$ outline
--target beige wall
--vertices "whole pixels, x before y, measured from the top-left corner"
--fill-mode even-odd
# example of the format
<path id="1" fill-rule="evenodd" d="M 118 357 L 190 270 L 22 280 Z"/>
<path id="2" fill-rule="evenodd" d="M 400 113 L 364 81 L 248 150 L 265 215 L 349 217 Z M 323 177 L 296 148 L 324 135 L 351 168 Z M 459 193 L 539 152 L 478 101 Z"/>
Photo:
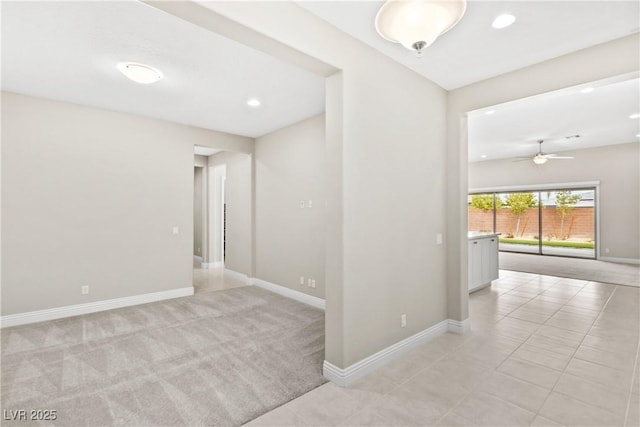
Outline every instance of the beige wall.
<path id="1" fill-rule="evenodd" d="M 460 320 L 468 318 L 467 256 L 467 209 L 468 175 L 466 113 L 474 110 L 573 86 L 629 74 L 637 75 L 640 62 L 640 36 L 635 34 L 626 37 L 566 55 L 474 84 L 449 92 L 447 110 L 447 195 L 447 256 L 448 306 L 449 318 Z"/>
<path id="2" fill-rule="evenodd" d="M 212 177 L 211 168 L 217 165 L 226 165 L 225 195 L 226 211 L 226 239 L 225 268 L 233 271 L 251 276 L 252 256 L 252 158 L 249 154 L 230 152 L 222 152 L 209 156 L 208 165 Z M 211 258 L 208 262 L 214 262 Z"/>
<path id="3" fill-rule="evenodd" d="M 194 167 L 194 182 L 193 205 L 194 220 L 193 235 L 193 254 L 197 256 L 202 257 L 204 253 L 203 243 L 204 245 L 204 223 L 206 212 L 204 202 L 205 195 L 204 168 L 200 167 Z"/>
<path id="4" fill-rule="evenodd" d="M 336 138 L 327 142 L 327 176 L 331 178 L 328 188 L 341 190 L 327 193 L 326 277 L 332 277 L 326 284 L 326 359 L 338 367 L 346 367 L 382 349 L 446 319 L 446 287 L 444 246 L 437 246 L 435 236 L 445 228 L 446 93 L 443 89 L 337 29 L 291 2 L 210 2 L 207 6 L 223 16 L 342 70 L 328 81 L 326 117 L 328 134 Z M 243 42 L 269 51 L 270 45 L 257 35 L 242 33 Z M 206 26 L 207 13 L 191 11 L 182 16 Z M 232 38 L 240 32 L 229 30 L 232 23 L 221 29 Z M 401 314 L 407 314 L 408 324 L 405 329 L 400 326 Z M 168 6 L 176 14 L 182 6 L 173 4 Z"/>
<path id="5" fill-rule="evenodd" d="M 192 286 L 194 144 L 206 146 L 228 146 L 241 151 L 252 149 L 252 139 L 125 114 L 2 92 L 2 314 L 6 315 Z M 90 285 L 90 295 L 80 295 L 82 285 Z M 180 235 L 172 235 L 173 226 L 179 227 Z"/>
<path id="6" fill-rule="evenodd" d="M 255 277 L 321 298 L 325 298 L 325 214 L 325 195 L 324 191 L 325 173 L 325 117 L 320 115 L 256 139 L 255 146 L 255 161 L 256 187 L 255 192 L 256 214 L 256 268 Z M 300 285 L 299 276 L 316 280 L 316 288 L 308 287 L 307 283 Z M 305 208 L 300 207 L 300 201 L 305 201 Z M 312 203 L 311 208 L 307 207 L 310 199 Z"/>
<path id="7" fill-rule="evenodd" d="M 600 245 L 602 257 L 622 258 L 636 260 L 640 259 L 640 183 L 640 151 L 638 142 L 596 148 L 570 151 L 563 154 L 576 156 L 572 161 L 550 161 L 543 165 L 536 165 L 531 162 L 514 162 L 509 159 L 469 163 L 469 188 L 484 188 L 506 186 L 516 186 L 599 181 Z M 610 249 L 609 253 L 604 252 L 605 247 Z"/>

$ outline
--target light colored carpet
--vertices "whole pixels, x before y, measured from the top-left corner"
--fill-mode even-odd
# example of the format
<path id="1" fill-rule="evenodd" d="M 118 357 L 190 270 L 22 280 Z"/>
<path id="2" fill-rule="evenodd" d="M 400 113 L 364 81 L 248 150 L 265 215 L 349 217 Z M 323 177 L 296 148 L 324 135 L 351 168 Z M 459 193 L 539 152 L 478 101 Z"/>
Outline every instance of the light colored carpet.
<path id="1" fill-rule="evenodd" d="M 224 291 L 204 293 L 189 297 L 2 330 L 2 409 L 6 411 L 24 409 L 48 409 L 57 411 L 56 425 L 196 426 L 207 425 L 225 426 L 240 425 L 322 384 L 322 365 L 324 358 L 324 312 L 256 287 L 243 287 Z M 34 423 L 17 422 L 13 425 L 38 425 Z M 2 425 L 12 425 L 8 420 Z"/>
<path id="2" fill-rule="evenodd" d="M 634 265 L 613 263 L 596 260 L 524 254 L 505 252 L 499 252 L 499 268 L 501 269 L 540 274 L 615 284 L 640 287 L 640 266 Z"/>

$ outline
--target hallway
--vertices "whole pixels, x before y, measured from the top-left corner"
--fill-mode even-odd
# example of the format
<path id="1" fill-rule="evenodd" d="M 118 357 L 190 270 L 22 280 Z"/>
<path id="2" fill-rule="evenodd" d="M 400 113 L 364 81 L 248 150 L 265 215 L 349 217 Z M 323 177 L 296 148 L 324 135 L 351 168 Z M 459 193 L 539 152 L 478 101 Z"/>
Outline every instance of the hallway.
<path id="1" fill-rule="evenodd" d="M 197 293 L 216 291 L 241 287 L 246 285 L 246 284 L 238 280 L 231 278 L 225 276 L 223 267 L 205 269 L 200 267 L 198 263 L 194 262 L 193 279 L 194 293 L 199 294 Z"/>

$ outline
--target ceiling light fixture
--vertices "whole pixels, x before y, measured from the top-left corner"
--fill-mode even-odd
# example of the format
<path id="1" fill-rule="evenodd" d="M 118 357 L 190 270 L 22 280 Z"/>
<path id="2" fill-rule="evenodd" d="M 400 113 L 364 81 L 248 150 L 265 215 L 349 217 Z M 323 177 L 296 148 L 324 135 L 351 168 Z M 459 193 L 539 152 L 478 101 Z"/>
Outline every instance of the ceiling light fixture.
<path id="1" fill-rule="evenodd" d="M 495 18 L 491 24 L 494 29 L 502 29 L 507 27 L 511 25 L 515 22 L 516 18 L 516 17 L 510 14 L 502 14 Z"/>
<path id="2" fill-rule="evenodd" d="M 260 106 L 261 105 L 261 101 L 259 99 L 255 98 L 249 98 L 251 99 L 247 100 L 247 105 L 251 107 L 256 108 Z"/>
<path id="3" fill-rule="evenodd" d="M 150 84 L 158 81 L 163 78 L 163 74 L 157 69 L 151 66 L 139 63 L 127 62 L 122 62 L 117 64 L 118 70 L 128 78 L 133 81 L 142 84 Z"/>
<path id="4" fill-rule="evenodd" d="M 389 41 L 402 44 L 406 48 L 416 51 L 418 56 L 422 56 L 423 49 L 433 44 L 438 37 L 448 31 L 456 25 L 464 15 L 466 8 L 466 0 L 387 0 L 379 10 L 375 19 L 375 27 L 380 36 Z"/>
<path id="5" fill-rule="evenodd" d="M 485 154 L 481 155 L 480 157 L 484 159 L 485 158 L 487 158 L 487 155 Z"/>
<path id="6" fill-rule="evenodd" d="M 586 87 L 588 88 L 584 88 L 579 91 L 584 94 L 593 92 L 595 89 L 592 87 Z"/>
<path id="7" fill-rule="evenodd" d="M 543 155 L 539 153 L 533 157 L 533 162 L 540 165 L 546 163 L 548 159 L 548 158 Z"/>
<path id="8" fill-rule="evenodd" d="M 488 110 L 490 111 L 486 111 L 485 114 L 486 115 L 491 115 L 495 114 L 496 111 L 494 110 Z"/>
<path id="9" fill-rule="evenodd" d="M 636 113 L 631 115 L 628 117 L 631 119 L 636 119 L 640 118 L 640 114 Z"/>

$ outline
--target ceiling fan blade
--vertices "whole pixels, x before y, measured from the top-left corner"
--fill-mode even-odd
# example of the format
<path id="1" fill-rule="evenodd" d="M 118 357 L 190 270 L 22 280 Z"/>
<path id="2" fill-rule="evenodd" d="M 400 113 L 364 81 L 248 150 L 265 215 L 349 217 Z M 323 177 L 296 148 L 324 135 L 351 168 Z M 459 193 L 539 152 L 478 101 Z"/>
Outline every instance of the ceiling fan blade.
<path id="1" fill-rule="evenodd" d="M 514 162 L 530 161 L 533 159 L 530 157 L 515 157 L 511 159 Z"/>
<path id="2" fill-rule="evenodd" d="M 561 159 L 561 160 L 570 159 L 574 159 L 574 157 L 572 156 L 552 156 L 547 158 L 550 160 Z"/>

